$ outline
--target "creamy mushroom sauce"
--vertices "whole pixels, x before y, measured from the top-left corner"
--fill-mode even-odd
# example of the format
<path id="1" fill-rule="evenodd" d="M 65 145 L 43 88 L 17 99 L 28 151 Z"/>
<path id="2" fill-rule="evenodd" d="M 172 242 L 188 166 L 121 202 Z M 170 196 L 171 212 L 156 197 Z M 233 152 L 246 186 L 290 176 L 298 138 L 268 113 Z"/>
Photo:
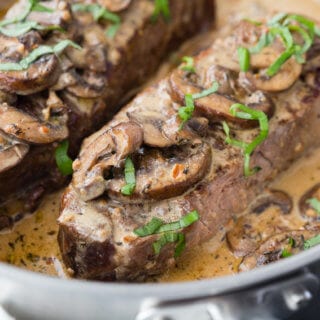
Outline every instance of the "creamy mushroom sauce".
<path id="1" fill-rule="evenodd" d="M 59 204 L 62 191 L 47 197 L 37 211 L 16 224 L 13 230 L 0 234 L 0 260 L 23 268 L 60 277 L 68 277 L 68 271 L 64 268 L 59 251 L 57 240 L 58 227 L 56 221 L 59 211 Z M 225 236 L 226 231 L 232 229 L 236 222 L 232 221 L 223 230 L 208 242 L 185 254 L 177 263 L 176 267 L 160 277 L 150 280 L 164 282 L 182 281 L 207 278 L 237 273 L 242 259 L 234 256 L 228 246 Z M 273 11 L 289 11 L 305 14 L 314 19 L 320 19 L 320 0 L 307 0 L 303 1 L 297 0 L 270 0 L 266 1 L 260 0 L 217 0 L 217 28 L 224 26 L 232 19 L 238 20 L 244 17 L 252 17 L 257 18 L 265 15 L 266 9 Z M 301 159 L 273 183 L 272 188 L 285 191 L 293 198 L 294 208 L 292 213 L 281 218 L 281 223 L 292 228 L 299 228 L 305 223 L 299 215 L 297 204 L 301 196 L 310 188 L 320 181 L 320 166 L 319 162 L 320 148 Z M 262 230 L 269 227 L 270 221 L 270 216 L 277 216 L 276 207 L 271 207 L 263 214 L 269 216 L 266 219 L 262 218 L 258 228 Z M 0 16 L 3 15 L 9 1 L 4 5 L 0 3 Z"/>

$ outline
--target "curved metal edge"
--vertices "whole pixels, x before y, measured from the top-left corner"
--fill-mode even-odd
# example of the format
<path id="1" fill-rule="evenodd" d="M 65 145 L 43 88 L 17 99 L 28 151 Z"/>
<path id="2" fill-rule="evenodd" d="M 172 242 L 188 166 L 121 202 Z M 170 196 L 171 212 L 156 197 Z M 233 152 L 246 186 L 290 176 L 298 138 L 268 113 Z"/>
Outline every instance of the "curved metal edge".
<path id="1" fill-rule="evenodd" d="M 128 294 L 144 296 L 153 296 L 176 297 L 178 293 L 182 298 L 193 297 L 197 294 L 200 295 L 214 294 L 216 295 L 230 292 L 242 288 L 247 288 L 278 278 L 285 276 L 311 264 L 320 260 L 320 246 L 312 248 L 295 256 L 290 257 L 269 265 L 263 266 L 253 270 L 235 275 L 231 275 L 210 279 L 177 283 L 108 283 L 73 279 L 71 280 L 61 279 L 28 271 L 2 263 L 0 263 L 0 280 L 2 278 L 30 286 L 42 288 L 47 290 L 51 287 L 74 291 L 82 291 L 116 295 Z M 195 292 L 194 289 L 199 289 L 199 292 Z"/>

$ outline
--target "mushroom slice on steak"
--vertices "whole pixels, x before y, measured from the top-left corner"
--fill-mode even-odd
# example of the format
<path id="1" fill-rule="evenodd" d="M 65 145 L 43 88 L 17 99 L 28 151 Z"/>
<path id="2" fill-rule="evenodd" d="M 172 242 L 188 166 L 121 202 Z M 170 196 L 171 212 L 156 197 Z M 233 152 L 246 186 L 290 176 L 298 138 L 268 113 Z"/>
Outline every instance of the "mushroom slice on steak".
<path id="1" fill-rule="evenodd" d="M 4 103 L 0 104 L 0 129 L 7 134 L 27 142 L 37 144 L 47 144 L 65 139 L 68 135 L 68 129 L 66 123 L 66 118 L 65 116 L 53 118 L 49 121 L 43 121 L 19 109 L 10 106 Z"/>
<path id="2" fill-rule="evenodd" d="M 5 171 L 15 166 L 22 161 L 22 160 L 28 152 L 29 150 L 29 145 L 23 143 L 10 138 L 4 134 L 0 131 L 0 173 Z"/>
<path id="3" fill-rule="evenodd" d="M 104 130 L 86 140 L 85 141 L 82 150 L 78 159 L 74 162 L 73 166 L 74 170 L 73 185 L 80 194 L 82 200 L 87 201 L 94 199 L 103 194 L 106 189 L 107 183 L 104 177 L 108 175 L 110 170 L 115 167 L 120 167 L 123 161 L 126 157 L 139 149 L 143 141 L 143 132 L 141 128 L 138 124 L 131 122 L 121 123 L 114 127 L 108 130 Z"/>
<path id="4" fill-rule="evenodd" d="M 281 216 L 289 214 L 291 211 L 293 206 L 292 199 L 284 192 L 275 190 L 266 193 L 261 196 L 249 207 L 248 214 L 240 218 L 236 223 L 235 227 L 227 233 L 227 237 L 228 245 L 236 256 L 240 257 L 245 256 L 253 252 L 259 246 L 260 242 L 270 236 L 275 232 L 286 226 L 281 223 Z M 272 206 L 272 212 L 267 210 Z"/>
<path id="5" fill-rule="evenodd" d="M 167 82 L 163 81 L 158 88 L 149 88 L 147 94 L 139 96 L 137 100 L 133 102 L 133 106 L 127 110 L 126 115 L 130 120 L 140 124 L 144 133 L 144 143 L 149 146 L 153 147 L 166 148 L 175 145 L 185 144 L 198 137 L 196 135 L 185 127 L 181 129 L 180 128 L 181 121 L 177 114 L 178 105 L 172 102 L 167 92 Z M 163 94 L 160 98 L 154 94 L 159 89 L 163 90 Z M 158 106 L 155 110 L 154 106 Z"/>
<path id="6" fill-rule="evenodd" d="M 300 214 L 302 217 L 311 221 L 319 221 L 320 219 L 320 213 L 315 209 L 315 205 L 312 204 L 315 203 L 320 200 L 320 184 L 317 184 L 309 190 L 303 195 L 299 201 L 299 206 Z"/>
<path id="7" fill-rule="evenodd" d="M 243 73 L 241 73 L 241 78 L 240 82 L 244 83 L 247 82 L 251 83 L 253 87 L 259 90 L 270 92 L 274 92 L 283 91 L 287 89 L 292 86 L 302 73 L 302 64 L 298 63 L 294 57 L 291 58 L 283 64 L 281 68 L 277 74 L 271 77 L 266 74 L 266 69 L 275 62 L 281 53 L 273 47 L 268 47 L 263 49 L 260 53 L 252 55 L 251 60 L 251 69 L 255 70 L 259 70 L 259 72 L 255 73 L 251 71 Z"/>
<path id="8" fill-rule="evenodd" d="M 193 144 L 185 145 L 180 147 L 176 146 L 166 149 L 157 150 L 151 149 L 147 150 L 141 154 L 137 155 L 134 159 L 136 174 L 136 185 L 135 190 L 131 196 L 123 196 L 120 189 L 126 184 L 123 176 L 123 170 L 119 171 L 115 176 L 108 184 L 107 191 L 110 198 L 126 203 L 142 203 L 147 200 L 161 200 L 171 198 L 182 194 L 204 178 L 211 164 L 211 149 L 207 144 L 200 141 L 194 141 Z"/>
<path id="9" fill-rule="evenodd" d="M 254 92 L 248 96 L 238 97 L 236 89 L 229 84 L 225 82 L 221 89 L 216 92 L 204 97 L 195 100 L 195 115 L 206 116 L 210 121 L 217 122 L 222 120 L 226 120 L 234 125 L 245 128 L 258 125 L 258 121 L 250 121 L 241 119 L 233 116 L 230 112 L 230 107 L 234 104 L 239 102 L 242 103 L 247 103 L 248 106 L 256 109 L 264 111 L 267 115 L 272 116 L 274 111 L 274 106 L 271 100 L 266 97 L 264 93 L 260 92 Z M 172 91 L 172 98 L 183 106 L 186 93 L 187 94 L 198 94 L 207 88 L 202 87 L 196 82 L 192 81 L 192 77 L 188 77 L 187 73 L 180 69 L 175 70 L 170 77 L 170 83 Z M 219 82 L 220 68 L 212 69 L 212 72 L 217 72 L 217 79 Z M 216 81 L 214 76 L 212 74 L 211 77 L 212 81 Z M 225 72 L 230 73 L 232 71 L 225 70 Z"/>
<path id="10" fill-rule="evenodd" d="M 304 249 L 304 242 L 309 239 L 319 234 L 320 230 L 297 230 L 285 232 L 272 236 L 260 245 L 258 249 L 254 251 L 252 255 L 249 255 L 245 257 L 239 267 L 239 271 L 247 271 L 257 267 L 271 263 L 281 259 L 281 258 L 286 257 L 283 252 L 286 252 L 286 255 L 296 254 Z"/>
<path id="11" fill-rule="evenodd" d="M 57 80 L 61 71 L 59 62 L 57 57 L 51 53 L 43 56 L 34 62 L 30 64 L 28 68 L 24 70 L 16 70 L 0 71 L 0 90 L 21 95 L 27 95 L 42 91 L 53 85 Z M 0 64 L 11 63 L 17 63 L 25 57 L 28 56 L 33 48 L 27 48 L 27 44 L 25 45 L 15 38 L 8 38 L 0 34 L 0 42 L 2 43 L 0 46 Z M 38 34 L 35 31 L 34 34 Z"/>

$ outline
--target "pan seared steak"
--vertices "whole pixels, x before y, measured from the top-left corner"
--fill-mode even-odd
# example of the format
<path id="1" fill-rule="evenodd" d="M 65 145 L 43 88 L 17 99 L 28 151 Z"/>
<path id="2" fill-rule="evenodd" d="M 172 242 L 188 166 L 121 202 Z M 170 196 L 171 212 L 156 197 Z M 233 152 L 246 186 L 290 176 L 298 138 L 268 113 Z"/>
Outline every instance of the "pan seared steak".
<path id="1" fill-rule="evenodd" d="M 150 0 L 102 1 L 67 1 L 53 0 L 39 3 L 45 10 L 32 9 L 28 16 L 19 22 L 13 22 L 4 25 L 0 34 L 1 43 L 0 48 L 0 207 L 6 205 L 11 198 L 20 197 L 28 201 L 24 209 L 32 210 L 43 193 L 62 185 L 66 181 L 57 168 L 54 156 L 58 143 L 66 139 L 70 142 L 69 154 L 74 157 L 79 150 L 82 139 L 97 129 L 114 115 L 135 90 L 151 76 L 165 57 L 185 39 L 209 27 L 213 20 L 213 0 L 169 1 L 170 17 L 165 18 L 161 11 L 155 16 L 156 1 Z M 17 19 L 27 10 L 29 0 L 22 0 L 7 13 L 6 20 Z M 29 63 L 24 58 L 30 59 L 43 46 L 56 46 L 55 51 L 39 55 Z M 70 40 L 81 46 L 82 50 L 73 47 Z M 20 60 L 28 65 L 20 70 Z"/>
<path id="2" fill-rule="evenodd" d="M 320 123 L 319 69 L 320 65 L 319 52 L 316 44 L 309 51 L 306 64 L 301 64 L 293 57 L 288 59 L 273 77 L 265 75 L 265 70 L 284 50 L 281 40 L 277 39 L 260 51 L 251 55 L 251 68 L 246 72 L 241 72 L 237 55 L 237 47 L 249 48 L 255 46 L 261 35 L 262 27 L 246 21 L 240 23 L 228 37 L 216 40 L 209 49 L 195 57 L 193 67 L 195 72 L 182 66 L 166 78 L 143 92 L 121 111 L 107 125 L 84 141 L 79 157 L 74 163 L 74 177 L 63 197 L 61 210 L 59 239 L 61 251 L 66 265 L 72 269 L 77 278 L 113 280 L 141 280 L 147 276 L 159 274 L 173 265 L 184 236 L 186 241 L 186 250 L 210 238 L 234 216 L 239 215 L 266 186 L 295 160 L 319 143 Z M 225 143 L 226 133 L 222 125 L 223 120 L 229 125 L 231 138 L 248 143 L 259 134 L 258 121 L 240 119 L 231 115 L 229 109 L 235 103 L 242 103 L 253 109 L 262 110 L 269 116 L 269 134 L 266 140 L 255 149 L 251 156 L 250 168 L 259 167 L 259 171 L 247 178 L 244 174 L 244 158 L 241 148 Z M 219 91 L 205 94 L 195 100 L 193 117 L 185 123 L 181 122 L 179 109 L 186 105 L 184 99 L 189 94 L 205 93 L 215 81 L 219 83 Z M 135 186 L 128 194 L 124 188 L 130 183 L 125 174 L 128 170 L 128 156 L 135 169 Z M 200 218 L 189 223 L 180 221 L 196 211 Z M 179 237 L 174 237 L 170 231 L 179 229 Z M 163 233 L 158 233 L 161 220 Z"/>

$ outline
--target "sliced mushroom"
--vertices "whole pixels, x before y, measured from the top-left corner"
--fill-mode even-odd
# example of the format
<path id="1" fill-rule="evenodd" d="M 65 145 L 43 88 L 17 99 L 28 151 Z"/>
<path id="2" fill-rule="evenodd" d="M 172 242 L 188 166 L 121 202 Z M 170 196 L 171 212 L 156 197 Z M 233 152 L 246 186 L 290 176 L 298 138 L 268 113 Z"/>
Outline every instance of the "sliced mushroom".
<path id="1" fill-rule="evenodd" d="M 222 94 L 218 91 L 205 97 L 195 100 L 195 115 L 205 116 L 211 121 L 215 122 L 223 120 L 227 120 L 235 125 L 245 128 L 258 125 L 257 121 L 251 121 L 240 119 L 231 115 L 230 108 L 234 103 L 241 102 L 246 102 L 245 97 L 239 101 L 239 97 L 236 97 L 229 94 L 228 95 Z M 197 94 L 208 88 L 199 87 L 197 83 L 193 82 L 190 77 L 188 78 L 186 73 L 182 70 L 175 70 L 170 77 L 170 83 L 172 91 L 172 95 L 173 99 L 183 106 L 186 93 L 187 94 Z M 261 92 L 257 93 L 253 93 L 250 98 L 248 106 L 265 111 L 267 114 L 272 115 L 274 110 L 274 106 L 271 100 L 265 97 L 264 93 Z M 222 89 L 224 92 L 229 89 L 226 84 Z"/>
<path id="2" fill-rule="evenodd" d="M 163 82 L 160 86 L 165 86 L 161 98 L 154 94 L 157 89 L 155 88 L 149 88 L 149 94 L 141 95 L 134 103 L 133 107 L 129 109 L 126 114 L 129 119 L 141 125 L 144 132 L 144 143 L 149 146 L 163 148 L 175 145 L 185 144 L 198 137 L 194 133 L 187 129 L 187 125 L 180 129 L 181 121 L 179 118 L 177 110 L 179 106 L 174 104 L 166 91 L 167 83 Z M 155 105 L 158 106 L 157 110 L 153 109 Z"/>
<path id="3" fill-rule="evenodd" d="M 70 82 L 70 85 L 67 85 L 66 90 L 71 93 L 77 97 L 90 99 L 97 98 L 101 97 L 105 86 L 105 76 L 89 71 L 85 71 L 82 77 L 75 72 L 69 73 L 71 75 L 75 78 Z"/>
<path id="4" fill-rule="evenodd" d="M 20 163 L 29 151 L 29 145 L 14 140 L 5 135 L 0 131 L 0 173 L 10 169 Z"/>
<path id="5" fill-rule="evenodd" d="M 122 11 L 128 7 L 132 1 L 133 0 L 98 0 L 98 3 L 109 10 L 109 11 L 116 12 Z"/>
<path id="6" fill-rule="evenodd" d="M 28 69 L 20 71 L 0 71 L 0 90 L 21 95 L 27 95 L 41 91 L 53 85 L 57 80 L 61 71 L 58 59 L 55 55 L 49 54 L 42 57 L 30 65 Z M 35 47 L 29 49 L 15 38 L 11 39 L 0 34 L 0 63 L 16 63 L 28 55 Z M 35 42 L 37 43 L 40 41 L 35 38 Z M 37 34 L 36 32 L 31 34 Z"/>
<path id="7" fill-rule="evenodd" d="M 211 149 L 207 144 L 200 141 L 194 141 L 194 144 L 186 145 L 179 147 L 175 146 L 171 148 L 158 150 L 148 149 L 143 153 L 138 155 L 134 160 L 136 171 L 136 187 L 134 193 L 130 196 L 125 196 L 121 194 L 121 189 L 125 184 L 123 169 L 114 174 L 114 179 L 110 180 L 107 187 L 107 192 L 110 198 L 126 203 L 140 203 L 149 200 L 162 200 L 177 196 L 185 192 L 203 179 L 211 164 Z"/>
<path id="8" fill-rule="evenodd" d="M 42 121 L 35 117 L 30 115 L 23 111 L 3 103 L 0 106 L 0 129 L 7 134 L 28 142 L 38 144 L 46 144 L 65 139 L 68 135 L 68 129 L 66 125 L 66 116 L 58 117 L 49 121 Z"/>
<path id="9" fill-rule="evenodd" d="M 303 250 L 305 240 L 309 239 L 319 234 L 319 230 L 296 230 L 292 231 L 285 232 L 272 236 L 260 245 L 258 249 L 251 255 L 245 257 L 239 267 L 239 271 L 247 271 L 257 267 L 271 263 L 281 259 L 283 250 L 288 250 L 291 254 L 295 254 Z M 290 239 L 294 239 L 293 240 L 293 245 L 290 245 Z"/>
<path id="10" fill-rule="evenodd" d="M 300 214 L 303 218 L 308 220 L 311 221 L 320 221 L 320 213 L 319 213 L 311 206 L 310 201 L 311 199 L 315 199 L 319 201 L 320 201 L 320 184 L 317 184 L 309 190 L 303 195 L 299 201 L 299 206 Z"/>
<path id="11" fill-rule="evenodd" d="M 143 132 L 140 126 L 132 122 L 128 122 L 126 123 L 121 123 L 109 130 L 103 129 L 86 141 L 83 147 L 79 157 L 73 164 L 74 170 L 73 185 L 78 191 L 82 199 L 85 201 L 91 200 L 96 198 L 103 194 L 106 188 L 107 182 L 104 177 L 107 177 L 113 167 L 120 167 L 126 157 L 139 149 L 143 141 Z"/>
<path id="12" fill-rule="evenodd" d="M 44 5 L 48 8 L 52 9 L 52 12 L 34 11 L 31 12 L 28 17 L 28 20 L 37 22 L 42 25 L 49 26 L 53 25 L 56 26 L 64 27 L 71 22 L 72 18 L 70 7 L 66 1 L 49 0 L 51 1 L 45 1 Z"/>
<path id="13" fill-rule="evenodd" d="M 268 237 L 278 230 L 277 228 L 284 228 L 286 225 L 279 223 L 270 223 L 270 221 L 275 221 L 280 216 L 289 214 L 292 210 L 293 203 L 291 198 L 285 193 L 281 191 L 274 191 L 268 192 L 257 198 L 257 199 L 250 207 L 247 214 L 238 220 L 234 228 L 227 233 L 227 237 L 228 245 L 236 256 L 241 257 L 245 256 L 253 252 L 266 237 Z M 272 212 L 266 211 L 270 208 L 275 206 L 276 207 Z"/>

